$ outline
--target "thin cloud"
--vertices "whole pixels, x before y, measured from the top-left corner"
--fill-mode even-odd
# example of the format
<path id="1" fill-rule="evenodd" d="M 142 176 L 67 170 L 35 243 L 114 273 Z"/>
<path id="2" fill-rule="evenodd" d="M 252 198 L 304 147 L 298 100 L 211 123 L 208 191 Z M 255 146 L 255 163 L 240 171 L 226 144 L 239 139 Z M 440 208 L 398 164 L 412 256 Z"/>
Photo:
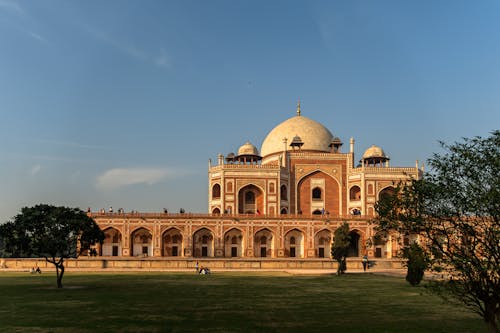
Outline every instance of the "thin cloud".
<path id="1" fill-rule="evenodd" d="M 164 168 L 116 168 L 105 171 L 102 175 L 98 176 L 96 186 L 99 189 L 106 190 L 110 190 L 132 185 L 143 184 L 152 185 L 160 182 L 172 174 L 172 171 Z"/>
<path id="2" fill-rule="evenodd" d="M 42 42 L 46 43 L 47 41 L 47 40 L 38 34 L 30 31 L 26 33 L 28 33 L 29 37 L 30 36 L 35 39 L 41 42 Z"/>
<path id="3" fill-rule="evenodd" d="M 16 2 L 7 0 L 0 0 L 0 10 L 7 11 L 5 12 L 13 13 L 20 16 L 24 16 L 25 12 L 23 8 Z"/>
<path id="4" fill-rule="evenodd" d="M 163 68 L 171 68 L 171 61 L 170 57 L 164 48 L 160 48 L 160 54 L 155 56 L 138 47 L 132 43 L 124 40 L 120 40 L 102 31 L 96 29 L 87 25 L 83 25 L 84 29 L 91 35 L 95 38 L 113 47 L 135 59 L 156 65 L 157 66 Z"/>
<path id="5" fill-rule="evenodd" d="M 45 143 L 55 145 L 64 146 L 76 148 L 89 149 L 109 149 L 109 147 L 103 146 L 91 145 L 70 141 L 63 141 L 53 140 L 43 139 L 39 139 L 35 141 L 37 141 L 43 143 Z"/>
<path id="6" fill-rule="evenodd" d="M 38 165 L 35 165 L 31 168 L 30 173 L 33 176 L 37 175 L 40 171 L 41 169 L 41 165 L 37 164 Z"/>
<path id="7" fill-rule="evenodd" d="M 16 17 L 14 21 L 9 24 L 13 27 L 12 28 L 16 29 L 22 33 L 25 34 L 39 42 L 48 43 L 47 39 L 38 33 L 34 32 L 25 26 L 34 26 L 34 22 L 31 16 L 24 9 L 18 2 L 7 0 L 0 0 L 0 11 L 12 15 Z"/>
<path id="8" fill-rule="evenodd" d="M 155 64 L 160 67 L 170 68 L 171 66 L 171 62 L 170 58 L 165 49 L 162 48 L 160 51 L 160 55 L 154 60 Z"/>

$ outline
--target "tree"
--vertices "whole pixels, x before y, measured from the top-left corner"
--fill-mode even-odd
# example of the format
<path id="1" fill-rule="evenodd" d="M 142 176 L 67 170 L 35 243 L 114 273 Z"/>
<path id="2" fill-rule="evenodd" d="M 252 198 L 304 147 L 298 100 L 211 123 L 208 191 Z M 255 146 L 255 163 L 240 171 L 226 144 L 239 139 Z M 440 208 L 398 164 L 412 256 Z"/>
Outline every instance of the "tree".
<path id="1" fill-rule="evenodd" d="M 428 257 L 423 248 L 417 243 L 413 241 L 410 245 L 403 248 L 402 255 L 406 260 L 407 272 L 406 279 L 410 284 L 414 286 L 420 284 L 421 281 L 428 266 Z"/>
<path id="2" fill-rule="evenodd" d="M 100 243 L 104 240 L 104 235 L 95 221 L 88 216 L 82 210 L 75 208 L 59 207 L 41 204 L 33 207 L 23 207 L 21 213 L 14 217 L 14 221 L 8 222 L 0 226 L 0 238 L 4 239 L 6 252 L 12 257 L 43 257 L 56 267 L 57 287 L 62 289 L 62 280 L 64 273 L 64 260 L 70 258 L 77 258 L 82 252 L 87 250 L 93 245 Z"/>
<path id="3" fill-rule="evenodd" d="M 443 295 L 447 295 L 461 302 L 483 317 L 491 332 L 499 332 L 500 310 L 500 131 L 496 130 L 487 138 L 476 137 L 449 145 L 441 142 L 444 153 L 434 154 L 428 162 L 432 171 L 421 179 L 398 185 L 393 197 L 380 201 L 376 206 L 378 216 L 375 220 L 381 230 L 394 230 L 402 234 L 414 234 L 420 236 L 422 245 L 430 259 L 431 270 L 447 276 L 445 280 L 436 282 L 435 289 Z"/>
<path id="4" fill-rule="evenodd" d="M 343 274 L 346 270 L 346 260 L 350 244 L 349 225 L 346 221 L 340 227 L 335 230 L 334 237 L 334 241 L 332 245 L 331 252 L 332 257 L 336 260 L 338 264 L 337 273 L 339 275 Z"/>

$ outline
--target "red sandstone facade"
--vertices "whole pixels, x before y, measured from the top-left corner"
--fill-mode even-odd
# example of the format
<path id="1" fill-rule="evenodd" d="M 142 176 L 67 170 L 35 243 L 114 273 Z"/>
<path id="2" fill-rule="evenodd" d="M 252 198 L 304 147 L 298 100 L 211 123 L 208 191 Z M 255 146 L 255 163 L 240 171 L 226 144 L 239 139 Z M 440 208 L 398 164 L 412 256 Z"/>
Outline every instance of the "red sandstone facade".
<path id="1" fill-rule="evenodd" d="M 390 258 L 396 254 L 402 240 L 390 235 L 376 235 L 369 221 L 374 214 L 374 205 L 381 196 L 391 193 L 398 182 L 421 177 L 422 172 L 417 165 L 413 167 L 390 167 L 388 158 L 380 147 L 373 146 L 368 148 L 357 166 L 354 157 L 354 140 L 350 139 L 350 150 L 344 154 L 341 150 L 342 142 L 321 124 L 302 116 L 299 105 L 297 115 L 276 126 L 264 140 L 260 155 L 258 149 L 249 142 L 240 147 L 237 154 L 219 155 L 216 164 L 209 163 L 208 178 L 208 201 L 209 213 L 205 215 L 165 214 L 122 214 L 90 213 L 106 233 L 106 241 L 99 250 L 100 255 L 131 257 L 140 256 L 202 258 L 206 257 L 235 258 L 329 258 L 333 233 L 340 224 L 347 220 L 351 229 L 351 256 L 361 256 L 367 254 L 373 257 Z"/>

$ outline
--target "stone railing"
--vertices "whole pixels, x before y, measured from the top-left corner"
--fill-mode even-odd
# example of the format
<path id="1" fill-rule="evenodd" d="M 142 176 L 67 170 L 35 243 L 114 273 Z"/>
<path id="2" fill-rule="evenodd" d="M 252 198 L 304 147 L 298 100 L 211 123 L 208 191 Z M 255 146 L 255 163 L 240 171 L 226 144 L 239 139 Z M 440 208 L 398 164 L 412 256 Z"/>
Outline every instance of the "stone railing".
<path id="1" fill-rule="evenodd" d="M 372 216 L 362 215 L 335 215 L 327 214 L 323 215 L 309 214 L 212 214 L 190 213 L 172 213 L 150 212 L 131 212 L 127 213 L 109 212 L 101 212 L 87 212 L 88 216 L 95 218 L 147 218 L 170 219 L 194 219 L 198 218 L 205 219 L 268 219 L 291 220 L 342 220 L 356 220 L 363 221 L 372 219 Z"/>
<path id="2" fill-rule="evenodd" d="M 368 166 L 366 167 L 357 167 L 353 169 L 352 168 L 351 174 L 361 173 L 368 174 L 372 173 L 377 174 L 383 174 L 388 173 L 386 174 L 395 173 L 416 174 L 418 170 L 414 167 L 376 167 Z"/>
<path id="3" fill-rule="evenodd" d="M 264 165 L 260 164 L 224 164 L 222 165 L 218 165 L 212 166 L 210 167 L 210 171 L 216 171 L 226 169 L 257 169 L 272 170 L 274 171 L 282 169 L 279 165 L 269 164 Z"/>

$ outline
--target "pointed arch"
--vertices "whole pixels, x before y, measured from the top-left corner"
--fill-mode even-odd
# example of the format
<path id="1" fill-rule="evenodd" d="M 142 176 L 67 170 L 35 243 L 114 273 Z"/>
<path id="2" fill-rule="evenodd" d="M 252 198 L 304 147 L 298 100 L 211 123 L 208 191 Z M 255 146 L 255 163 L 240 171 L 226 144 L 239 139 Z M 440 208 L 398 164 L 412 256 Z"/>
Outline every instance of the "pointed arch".
<path id="1" fill-rule="evenodd" d="M 333 236 L 332 238 L 332 233 L 328 228 L 327 230 L 326 228 L 321 230 L 316 233 L 314 238 L 315 250 L 316 256 L 320 258 L 330 258 L 331 256 L 331 247 Z"/>
<path id="2" fill-rule="evenodd" d="M 243 252 L 244 246 L 244 242 L 243 231 L 238 228 L 234 227 L 225 232 L 224 237 L 224 243 L 225 257 L 241 257 L 245 254 Z"/>
<path id="3" fill-rule="evenodd" d="M 217 183 L 212 186 L 212 200 L 215 200 L 220 199 L 221 195 L 221 188 L 220 184 Z"/>
<path id="4" fill-rule="evenodd" d="M 274 245 L 275 241 L 273 232 L 267 228 L 262 228 L 255 232 L 254 237 L 254 257 L 274 257 Z"/>
<path id="5" fill-rule="evenodd" d="M 389 196 L 389 197 L 394 195 L 395 191 L 395 188 L 392 186 L 387 186 L 385 187 L 379 191 L 378 198 L 378 200 L 380 200 L 385 197 Z"/>
<path id="6" fill-rule="evenodd" d="M 375 252 L 374 255 L 377 258 L 386 258 L 389 256 L 386 254 L 390 253 L 389 248 L 389 235 L 387 232 L 379 231 L 373 237 L 373 244 Z"/>
<path id="7" fill-rule="evenodd" d="M 287 201 L 288 199 L 288 193 L 287 186 L 284 184 L 282 184 L 280 188 L 280 196 L 281 200 Z"/>
<path id="8" fill-rule="evenodd" d="M 213 231 L 206 227 L 202 227 L 193 233 L 193 251 L 194 257 L 214 257 L 214 235 Z"/>
<path id="9" fill-rule="evenodd" d="M 153 254 L 152 237 L 152 233 L 148 228 L 144 227 L 137 227 L 131 234 L 131 246 L 132 250 L 131 252 L 132 256 L 152 256 Z"/>
<path id="10" fill-rule="evenodd" d="M 264 199 L 264 190 L 260 187 L 254 184 L 248 184 L 241 188 L 238 192 L 238 213 L 243 214 L 255 214 L 264 213 L 264 206 L 265 208 Z"/>
<path id="11" fill-rule="evenodd" d="M 297 228 L 294 228 L 290 230 L 285 234 L 285 255 L 292 258 L 304 258 L 304 232 Z"/>
<path id="12" fill-rule="evenodd" d="M 368 193 L 369 195 L 373 195 L 373 184 L 368 184 Z"/>
<path id="13" fill-rule="evenodd" d="M 357 229 L 354 229 L 349 232 L 350 239 L 350 243 L 348 253 L 348 257 L 360 257 L 365 251 L 364 233 Z"/>
<path id="14" fill-rule="evenodd" d="M 361 188 L 357 185 L 355 185 L 351 187 L 349 193 L 350 194 L 349 197 L 350 201 L 356 201 L 361 200 Z"/>
<path id="15" fill-rule="evenodd" d="M 304 214 L 312 214 L 315 210 L 324 211 L 334 215 L 340 215 L 340 211 L 342 203 L 341 185 L 337 179 L 326 173 L 320 170 L 315 170 L 301 177 L 297 184 L 296 195 L 296 206 L 297 212 L 301 212 Z"/>
<path id="16" fill-rule="evenodd" d="M 121 256 L 122 250 L 122 236 L 121 232 L 117 229 L 113 227 L 109 227 L 103 230 L 103 232 L 105 237 L 102 246 L 102 256 Z"/>
<path id="17" fill-rule="evenodd" d="M 315 200 L 319 200 L 323 199 L 322 192 L 323 194 L 323 190 L 319 187 L 314 187 L 311 192 L 312 194 L 312 199 Z"/>
<path id="18" fill-rule="evenodd" d="M 164 231 L 162 235 L 162 256 L 166 256 L 179 257 L 183 256 L 184 252 L 184 238 L 181 231 L 175 227 L 171 227 Z"/>

